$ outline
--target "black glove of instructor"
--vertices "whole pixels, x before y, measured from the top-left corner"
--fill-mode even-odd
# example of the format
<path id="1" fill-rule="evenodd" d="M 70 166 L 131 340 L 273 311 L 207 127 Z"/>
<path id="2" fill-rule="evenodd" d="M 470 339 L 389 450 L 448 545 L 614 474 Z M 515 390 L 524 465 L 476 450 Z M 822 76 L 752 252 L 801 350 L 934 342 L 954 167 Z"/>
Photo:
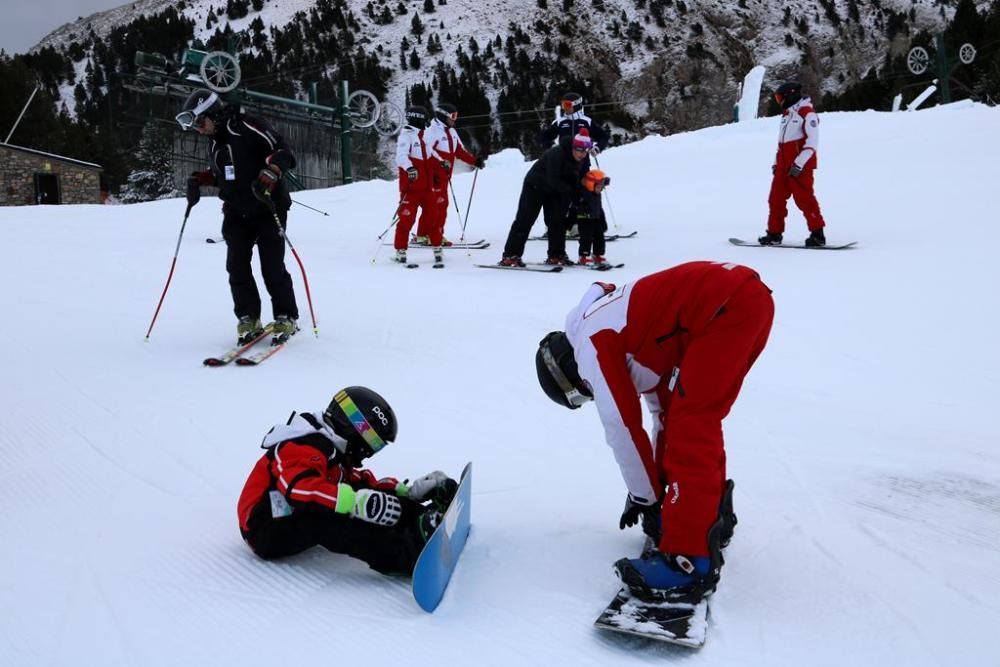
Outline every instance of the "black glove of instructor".
<path id="1" fill-rule="evenodd" d="M 621 530 L 635 525 L 641 521 L 643 525 L 644 532 L 648 534 L 647 527 L 654 525 L 658 525 L 660 512 L 660 503 L 654 502 L 651 504 L 644 499 L 634 497 L 630 494 L 627 495 L 624 511 L 621 516 L 619 525 Z"/>

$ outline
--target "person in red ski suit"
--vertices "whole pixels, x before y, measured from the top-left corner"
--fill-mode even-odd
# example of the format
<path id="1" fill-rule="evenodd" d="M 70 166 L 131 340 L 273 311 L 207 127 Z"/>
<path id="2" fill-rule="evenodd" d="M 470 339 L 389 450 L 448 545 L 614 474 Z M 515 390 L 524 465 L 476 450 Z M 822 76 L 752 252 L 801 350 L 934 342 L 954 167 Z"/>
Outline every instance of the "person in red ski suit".
<path id="1" fill-rule="evenodd" d="M 572 410 L 593 399 L 629 494 L 619 527 L 641 524 L 656 546 L 637 559 L 622 559 L 615 564 L 623 583 L 634 590 L 715 589 L 722 562 L 720 549 L 728 543 L 736 522 L 732 507 L 732 481 L 727 479 L 722 423 L 736 399 L 746 375 L 767 343 L 774 312 L 771 292 L 752 268 L 728 263 L 695 260 L 620 286 L 595 282 L 566 319 L 566 332 L 552 332 L 541 341 L 536 357 L 536 368 L 541 386 L 550 399 Z M 640 395 L 653 415 L 653 434 L 644 430 Z"/>
<path id="2" fill-rule="evenodd" d="M 481 168 L 485 162 L 471 153 L 465 148 L 454 126 L 458 116 L 457 108 L 447 103 L 439 103 L 425 137 L 429 153 L 431 157 L 430 164 L 437 192 L 432 202 L 432 214 L 425 221 L 423 217 L 418 227 L 417 236 L 429 236 L 433 245 L 433 234 L 440 234 L 443 245 L 451 245 L 443 236 L 448 211 L 450 183 L 456 158 L 476 168 Z"/>
<path id="3" fill-rule="evenodd" d="M 380 479 L 360 465 L 397 437 L 397 421 L 393 410 L 379 394 L 364 387 L 352 386 L 338 392 L 324 412 L 293 412 L 286 423 L 275 426 L 267 432 L 260 447 L 266 450 L 249 475 L 236 507 L 241 535 L 256 555 L 268 560 L 293 555 L 317 545 L 366 561 L 373 569 L 386 574 L 411 574 L 420 552 L 458 488 L 456 482 L 437 470 L 409 484 L 390 477 Z"/>
<path id="4" fill-rule="evenodd" d="M 407 263 L 406 252 L 409 241 L 409 235 L 417 216 L 417 207 L 421 209 L 421 225 L 433 216 L 432 202 L 438 195 L 438 190 L 434 185 L 434 178 L 431 168 L 430 152 L 427 145 L 425 135 L 429 117 L 427 110 L 419 105 L 406 108 L 406 125 L 401 129 L 397 142 L 396 160 L 398 171 L 400 199 L 397 211 L 398 219 L 394 237 L 395 260 L 402 263 Z M 431 245 L 440 246 L 441 239 L 440 235 L 431 234 Z"/>
<path id="5" fill-rule="evenodd" d="M 766 233 L 757 240 L 762 245 L 777 245 L 781 243 L 787 212 L 787 200 L 791 196 L 805 217 L 810 234 L 804 244 L 808 246 L 824 246 L 826 242 L 824 230 L 825 222 L 814 192 L 814 173 L 817 166 L 817 152 L 819 140 L 819 120 L 809 97 L 803 97 L 801 84 L 794 82 L 785 82 L 775 91 L 774 98 L 783 110 L 779 134 L 778 148 L 772 169 L 773 177 L 768 200 L 769 210 Z"/>

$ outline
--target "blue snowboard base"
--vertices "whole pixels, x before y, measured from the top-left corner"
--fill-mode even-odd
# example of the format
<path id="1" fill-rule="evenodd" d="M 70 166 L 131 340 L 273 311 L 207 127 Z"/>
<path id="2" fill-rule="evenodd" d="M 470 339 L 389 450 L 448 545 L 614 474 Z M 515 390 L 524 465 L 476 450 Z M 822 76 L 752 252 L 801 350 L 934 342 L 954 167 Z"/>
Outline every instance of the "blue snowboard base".
<path id="1" fill-rule="evenodd" d="M 441 601 L 457 562 L 466 542 L 471 526 L 471 461 L 463 470 L 455 496 L 445 512 L 439 525 L 420 553 L 413 572 L 412 581 L 412 589 L 415 600 L 421 608 L 428 612 L 433 612 Z"/>

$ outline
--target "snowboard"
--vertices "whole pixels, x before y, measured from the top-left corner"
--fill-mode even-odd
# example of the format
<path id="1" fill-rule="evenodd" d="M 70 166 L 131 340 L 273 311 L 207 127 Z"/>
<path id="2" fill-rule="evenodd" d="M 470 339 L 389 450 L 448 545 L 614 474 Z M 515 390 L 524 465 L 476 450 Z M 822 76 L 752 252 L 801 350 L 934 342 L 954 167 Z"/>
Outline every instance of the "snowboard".
<path id="1" fill-rule="evenodd" d="M 708 600 L 702 597 L 686 601 L 647 601 L 632 595 L 624 586 L 594 623 L 598 628 L 680 645 L 691 648 L 701 648 L 705 643 L 708 624 Z"/>
<path id="2" fill-rule="evenodd" d="M 442 599 L 470 531 L 471 523 L 471 461 L 463 470 L 455 496 L 444 514 L 440 523 L 420 553 L 412 575 L 412 593 L 418 605 L 427 612 L 433 612 Z"/>
<path id="3" fill-rule="evenodd" d="M 738 246 L 753 247 L 776 248 L 788 248 L 814 250 L 839 250 L 851 248 L 857 245 L 858 241 L 853 241 L 845 244 L 833 245 L 828 244 L 824 246 L 807 246 L 803 244 L 791 244 L 769 245 L 765 246 L 761 245 L 755 241 L 746 241 L 736 238 L 729 238 L 729 242 Z"/>

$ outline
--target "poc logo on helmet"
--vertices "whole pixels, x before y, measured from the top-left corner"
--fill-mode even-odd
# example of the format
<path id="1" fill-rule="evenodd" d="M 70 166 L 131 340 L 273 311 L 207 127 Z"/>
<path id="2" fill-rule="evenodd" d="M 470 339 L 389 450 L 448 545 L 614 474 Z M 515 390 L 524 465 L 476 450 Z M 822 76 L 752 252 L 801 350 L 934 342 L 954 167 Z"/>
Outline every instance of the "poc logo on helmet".
<path id="1" fill-rule="evenodd" d="M 379 419 L 384 426 L 388 426 L 388 420 L 387 418 L 378 406 L 373 406 L 372 411 Z"/>

